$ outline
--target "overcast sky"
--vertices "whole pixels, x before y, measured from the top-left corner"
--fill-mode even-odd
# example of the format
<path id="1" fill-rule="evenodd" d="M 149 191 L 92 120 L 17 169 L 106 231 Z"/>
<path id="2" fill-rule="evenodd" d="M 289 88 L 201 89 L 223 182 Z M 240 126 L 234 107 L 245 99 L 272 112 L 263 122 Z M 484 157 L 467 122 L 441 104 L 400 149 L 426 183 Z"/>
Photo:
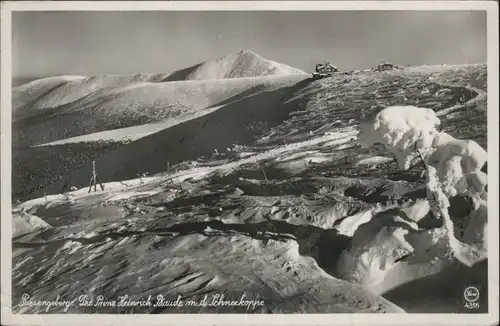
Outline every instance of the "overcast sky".
<path id="1" fill-rule="evenodd" d="M 486 62 L 486 13 L 475 11 L 437 11 L 349 12 L 343 11 L 297 12 L 204 12 L 14 12 L 12 20 L 13 36 L 13 78 L 24 78 L 71 74 L 91 76 L 101 74 L 147 72 L 169 72 L 244 49 L 250 49 L 268 59 L 281 62 L 310 72 L 317 62 L 328 60 L 343 69 L 372 67 L 383 60 L 403 64 L 477 63 Z"/>

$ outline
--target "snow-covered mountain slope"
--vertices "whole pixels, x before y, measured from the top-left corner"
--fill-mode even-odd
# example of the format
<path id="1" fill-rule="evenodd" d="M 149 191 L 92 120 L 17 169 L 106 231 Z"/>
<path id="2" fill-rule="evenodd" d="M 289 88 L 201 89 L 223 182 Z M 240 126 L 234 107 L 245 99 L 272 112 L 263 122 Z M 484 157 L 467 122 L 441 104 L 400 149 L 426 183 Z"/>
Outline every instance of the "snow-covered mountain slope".
<path id="1" fill-rule="evenodd" d="M 252 77 L 271 77 L 299 75 L 305 78 L 306 73 L 298 69 L 276 62 L 268 60 L 249 50 L 245 50 L 238 53 L 207 61 L 173 73 L 146 73 L 123 75 L 105 75 L 92 77 L 74 76 L 61 76 L 39 79 L 17 87 L 13 88 L 13 121 L 36 115 L 41 110 L 54 110 L 66 112 L 70 110 L 75 110 L 83 105 L 87 107 L 96 105 L 96 98 L 105 98 L 109 100 L 125 92 L 130 96 L 137 96 L 137 98 L 126 98 L 120 101 L 129 103 L 133 100 L 141 103 L 141 96 L 146 96 L 157 102 L 163 100 L 158 94 L 163 92 L 174 104 L 176 100 L 184 103 L 183 98 L 194 96 L 196 97 L 187 103 L 199 103 L 200 99 L 199 94 L 205 95 L 215 89 L 221 89 L 227 93 L 232 86 L 223 87 L 225 83 L 234 83 L 225 79 L 238 79 Z M 175 81 L 201 81 L 204 80 L 225 80 L 221 83 L 210 83 L 188 84 L 185 91 L 182 86 L 172 85 L 157 85 Z M 260 82 L 242 81 L 243 84 L 254 84 Z M 172 96 L 172 88 L 176 89 L 176 94 L 179 98 Z M 127 92 L 136 88 L 140 88 L 137 92 Z M 104 106 L 100 109 L 106 111 L 108 107 Z M 199 92 L 194 90 L 200 88 Z"/>
<path id="2" fill-rule="evenodd" d="M 220 105 L 228 101 L 264 90 L 270 90 L 288 85 L 306 78 L 303 76 L 296 77 L 264 77 L 220 80 L 152 83 L 148 82 L 119 84 L 98 89 L 73 100 L 74 92 L 68 92 L 70 99 L 64 97 L 67 91 L 63 86 L 52 91 L 52 96 L 46 96 L 29 108 L 30 115 L 14 123 L 13 130 L 13 146 L 22 147 L 32 146 L 73 137 L 114 129 L 135 126 L 148 123 L 160 122 L 183 114 L 195 112 L 211 106 Z M 53 109 L 37 110 L 37 105 Z M 53 93 L 61 88 L 61 93 Z"/>
<path id="3" fill-rule="evenodd" d="M 132 74 L 130 75 L 105 75 L 97 77 L 69 76 L 58 76 L 39 79 L 17 87 L 13 88 L 13 120 L 18 120 L 23 118 L 32 113 L 45 109 L 54 109 L 66 104 L 71 103 L 97 91 L 104 89 L 122 87 L 132 83 L 157 82 L 165 78 L 166 74 Z"/>
<path id="4" fill-rule="evenodd" d="M 434 73 L 411 72 L 380 74 L 360 73 L 350 78 L 341 76 L 317 82 L 310 83 L 302 77 L 269 77 L 262 79 L 252 78 L 190 82 L 155 84 L 115 90 L 116 96 L 108 99 L 98 92 L 90 103 L 105 103 L 92 109 L 83 104 L 67 110 L 64 114 L 27 119 L 14 126 L 14 148 L 56 142 L 64 148 L 32 148 L 15 152 L 20 179 L 14 183 L 30 187 L 30 182 L 26 178 L 34 174 L 30 158 L 37 157 L 38 164 L 35 168 L 51 177 L 46 181 L 36 180 L 37 188 L 63 172 L 54 166 L 54 160 L 60 161 L 66 171 L 74 170 L 90 160 L 121 146 L 122 139 L 135 139 L 149 134 L 150 138 L 130 147 L 121 149 L 120 153 L 139 150 L 133 154 L 115 154 L 129 163 L 128 173 L 118 172 L 124 167 L 113 167 L 115 176 L 102 176 L 114 180 L 119 176 L 126 178 L 135 176 L 139 171 L 158 172 L 163 171 L 166 164 L 174 164 L 176 160 L 191 159 L 212 154 L 215 149 L 223 150 L 237 143 L 242 144 L 248 141 L 244 138 L 262 129 L 274 128 L 272 137 L 264 137 L 258 142 L 264 145 L 277 145 L 289 141 L 309 139 L 318 133 L 326 132 L 344 124 L 351 124 L 362 114 L 378 108 L 404 102 L 439 110 L 460 103 L 465 95 L 470 96 L 475 94 L 459 91 L 468 83 L 445 86 L 438 83 L 449 72 L 445 71 L 438 74 Z M 475 128 L 482 123 L 465 124 L 461 116 L 482 109 L 484 100 L 471 110 L 459 109 L 444 120 L 454 121 L 451 128 L 444 124 L 445 130 L 453 129 L 458 122 L 464 128 Z M 144 151 L 154 151 L 158 161 L 147 160 L 146 166 L 141 166 L 141 157 L 149 155 Z M 170 144 L 171 150 L 155 150 L 157 141 Z M 472 131 L 473 137 L 484 137 L 478 141 L 484 147 L 486 134 Z M 481 69 L 476 66 L 465 68 L 479 73 L 476 78 L 482 78 Z M 237 119 L 237 124 L 225 124 L 228 128 L 219 128 L 218 124 Z M 108 143 L 72 143 L 72 142 L 106 140 Z M 213 103 L 221 104 L 219 109 L 203 109 Z M 232 108 L 242 108 L 250 114 L 242 115 Z M 140 136 L 126 137 L 126 133 L 138 131 Z M 306 103 L 310 106 L 308 110 L 296 109 Z M 178 102 L 167 107 L 162 103 L 169 103 L 173 98 Z M 292 112 L 285 124 L 278 123 L 287 117 L 288 112 Z M 268 120 L 268 113 L 278 119 L 273 122 Z M 175 154 L 182 150 L 185 154 L 177 159 Z M 144 123 L 156 123 L 161 124 L 139 127 Z M 84 182 L 81 176 L 70 182 Z M 468 119 L 481 119 L 483 115 L 479 114 Z M 154 137 L 153 130 L 163 133 Z M 197 138 L 199 144 L 189 144 Z M 286 91 L 283 87 L 295 85 Z M 197 135 L 187 135 L 194 130 Z M 60 157 L 61 153 L 69 153 L 64 157 Z M 212 136 L 223 133 L 224 137 Z M 163 157 L 159 157 L 156 153 L 162 153 Z M 216 121 L 209 124 L 206 120 Z M 177 146 L 181 141 L 184 146 Z"/>
<path id="5" fill-rule="evenodd" d="M 486 104 L 469 86 L 486 91 L 485 64 L 446 69 L 410 70 L 378 73 L 365 72 L 313 81 L 292 79 L 282 88 L 265 89 L 229 100 L 212 112 L 142 137 L 128 144 L 72 143 L 34 148 L 36 156 L 22 160 L 24 168 L 14 167 L 15 184 L 32 187 L 32 199 L 15 207 L 42 219 L 53 228 L 14 240 L 13 283 L 17 293 L 28 291 L 40 300 L 68 294 L 103 291 L 114 297 L 127 293 L 135 297 L 163 294 L 178 295 L 193 299 L 222 292 L 232 299 L 239 299 L 243 293 L 265 301 L 267 307 L 253 312 L 397 312 L 402 310 L 416 312 L 463 312 L 463 304 L 455 304 L 474 271 L 474 282 L 484 282 L 486 260 L 472 267 L 462 266 L 452 255 L 442 236 L 443 226 L 429 213 L 422 167 L 417 165 L 401 172 L 390 150 L 380 147 L 360 148 L 357 138 L 359 120 L 385 107 L 404 104 L 430 108 L 438 112 L 456 106 L 454 110 L 441 117 L 441 130 L 459 139 L 473 139 L 486 149 Z M 479 248 L 484 239 L 481 235 L 486 223 L 484 211 L 473 211 L 466 198 L 454 198 L 449 211 L 459 239 Z M 389 268 L 377 278 L 349 279 L 342 272 L 349 269 L 347 253 L 355 255 L 359 252 L 376 253 L 379 246 L 385 255 L 395 249 L 393 256 L 382 256 L 366 269 L 377 273 L 381 265 Z M 105 187 L 104 191 L 87 193 L 91 169 L 89 157 L 96 158 L 97 171 Z M 65 195 L 58 194 L 65 180 L 58 180 L 59 175 L 67 175 L 69 184 L 81 189 Z M 439 287 L 446 290 L 439 303 L 427 303 Z M 191 307 L 192 311 L 210 312 L 223 311 L 216 307 Z M 176 312 L 168 308 L 153 310 L 146 308 L 139 312 Z M 75 282 L 63 275 L 74 275 L 83 282 Z M 110 312 L 93 307 L 88 312 Z M 487 301 L 481 301 L 481 309 L 487 308 Z M 37 176 L 31 185 L 29 175 Z M 137 178 L 143 172 L 151 176 Z"/>
<path id="6" fill-rule="evenodd" d="M 168 160 L 173 164 L 185 159 L 195 159 L 198 155 L 210 155 L 216 147 L 230 148 L 239 137 L 243 137 L 245 141 L 255 133 L 261 131 L 252 129 L 251 122 L 257 120 L 271 124 L 279 123 L 281 118 L 287 115 L 286 109 L 277 109 L 280 99 L 285 95 L 287 88 L 301 82 L 305 77 L 293 77 L 272 77 L 218 80 L 198 82 L 175 82 L 159 84 L 147 84 L 143 90 L 134 87 L 126 90 L 121 89 L 117 96 L 107 100 L 104 96 L 96 95 L 92 103 L 103 103 L 94 107 L 83 104 L 72 108 L 62 108 L 63 112 L 24 119 L 14 125 L 13 135 L 14 159 L 17 163 L 15 167 L 14 180 L 15 190 L 19 186 L 25 187 L 25 193 L 38 189 L 54 181 L 54 177 L 61 174 L 61 167 L 65 170 L 64 174 L 80 167 L 87 168 L 85 163 L 123 145 L 123 141 L 128 141 L 148 135 L 149 140 L 138 140 L 133 146 L 142 146 L 146 144 L 144 149 L 157 151 L 159 142 L 168 143 L 156 160 L 147 160 L 156 164 L 157 171 L 163 171 Z M 116 159 L 129 161 L 128 154 L 131 149 L 128 144 L 117 153 Z M 134 169 L 134 176 L 140 171 L 146 172 L 148 168 L 137 162 L 130 162 L 126 165 Z M 197 147 L 204 153 L 193 152 L 192 145 L 179 145 L 190 138 L 198 139 Z M 58 146 L 42 147 L 27 147 L 42 144 L 57 142 Z M 124 173 L 117 170 L 113 172 L 126 178 L 130 171 Z M 184 153 L 176 158 L 176 153 Z M 225 134 L 222 138 L 215 135 Z M 185 101 L 185 106 L 179 101 Z"/>
<path id="7" fill-rule="evenodd" d="M 205 62 L 174 72 L 166 78 L 166 81 L 191 80 L 221 79 L 249 77 L 291 75 L 306 75 L 304 71 L 287 65 L 266 59 L 251 50 L 243 50 L 235 54 L 229 55 Z"/>

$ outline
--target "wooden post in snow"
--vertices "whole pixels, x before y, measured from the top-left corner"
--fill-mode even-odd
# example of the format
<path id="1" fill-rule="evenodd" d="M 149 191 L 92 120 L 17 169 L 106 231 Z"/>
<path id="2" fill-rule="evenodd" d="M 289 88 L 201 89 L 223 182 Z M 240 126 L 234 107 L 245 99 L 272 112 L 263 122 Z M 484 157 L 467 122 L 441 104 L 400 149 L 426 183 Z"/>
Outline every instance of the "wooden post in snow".
<path id="1" fill-rule="evenodd" d="M 92 189 L 92 185 L 94 187 L 94 191 L 97 191 L 97 183 L 99 183 L 101 190 L 104 191 L 104 188 L 101 182 L 100 181 L 96 171 L 95 162 L 94 160 L 93 163 L 92 161 L 93 167 L 92 174 L 89 187 L 89 191 L 88 192 L 90 193 Z"/>

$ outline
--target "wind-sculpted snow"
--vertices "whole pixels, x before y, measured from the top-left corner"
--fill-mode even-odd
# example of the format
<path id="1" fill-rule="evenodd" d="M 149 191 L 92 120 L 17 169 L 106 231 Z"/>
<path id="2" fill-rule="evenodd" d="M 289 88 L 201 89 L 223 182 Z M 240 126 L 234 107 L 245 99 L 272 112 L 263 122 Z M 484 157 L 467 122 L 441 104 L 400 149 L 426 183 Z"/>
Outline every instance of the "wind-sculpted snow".
<path id="1" fill-rule="evenodd" d="M 480 85 L 486 85 L 477 81 L 485 76 L 486 68 L 484 64 L 477 66 L 463 66 L 453 70 L 460 77 L 452 78 L 453 74 L 442 68 L 436 71 L 427 72 L 418 70 L 391 71 L 382 73 L 366 72 L 358 72 L 350 76 L 341 75 L 314 82 L 298 92 L 287 101 L 296 105 L 297 109 L 286 122 L 273 130 L 273 135 L 268 139 L 262 139 L 262 144 L 282 144 L 288 141 L 308 139 L 346 125 L 356 125 L 363 116 L 371 116 L 384 108 L 391 106 L 413 106 L 429 108 L 436 112 L 471 100 L 477 96 L 476 92 L 468 90 L 467 85 L 473 81 Z M 486 141 L 486 112 L 485 108 L 486 98 L 479 102 L 472 101 L 470 106 L 466 109 L 458 109 L 452 117 L 441 117 L 441 127 L 455 137 L 476 140 L 481 146 L 485 147 Z M 472 124 L 466 123 L 467 119 L 472 120 Z"/>
<path id="2" fill-rule="evenodd" d="M 414 221 L 409 221 L 396 213 L 386 212 L 382 212 L 380 215 L 373 218 L 372 222 L 361 224 L 355 231 L 349 248 L 343 251 L 337 264 L 338 268 L 337 273 L 342 278 L 353 282 L 370 286 L 381 283 L 385 277 L 386 271 L 390 270 L 398 261 L 413 253 L 415 248 L 404 238 L 411 230 L 415 231 L 418 230 L 418 225 Z"/>
<path id="3" fill-rule="evenodd" d="M 487 284 L 487 259 L 468 267 L 455 258 L 444 225 L 433 213 L 433 203 L 427 198 L 428 186 L 424 167 L 420 163 L 401 170 L 390 150 L 381 145 L 364 148 L 358 144 L 359 123 L 390 106 L 425 107 L 438 113 L 457 104 L 469 102 L 467 111 L 457 107 L 450 116 L 439 116 L 441 132 L 449 134 L 450 153 L 456 153 L 454 143 L 472 139 L 484 148 L 486 137 L 486 103 L 472 101 L 473 92 L 465 91 L 469 83 L 480 89 L 486 65 L 421 70 L 415 69 L 379 73 L 359 72 L 351 76 L 337 76 L 316 81 L 291 79 L 272 88 L 248 88 L 246 93 L 222 101 L 221 107 L 208 114 L 159 131 L 118 147 L 96 158 L 98 172 L 105 183 L 105 190 L 88 193 L 90 163 L 54 169 L 53 175 L 65 175 L 78 190 L 61 195 L 62 178 L 32 193 L 33 199 L 13 207 L 39 217 L 53 228 L 14 239 L 13 267 L 14 311 L 41 312 L 41 308 L 20 307 L 21 294 L 28 291 L 36 300 L 49 300 L 61 296 L 93 295 L 102 294 L 112 298 L 127 294 L 135 299 L 161 295 L 174 300 L 178 295 L 195 300 L 223 293 L 227 299 L 239 300 L 243 294 L 252 299 L 265 301 L 265 305 L 249 311 L 279 313 L 402 312 L 465 312 L 461 302 L 463 289 L 470 284 Z M 488 205 L 483 197 L 473 201 L 468 193 L 449 197 L 448 211 L 457 241 L 486 254 L 485 238 Z M 153 312 L 247 312 L 246 307 L 193 307 L 121 308 L 102 307 L 74 308 L 71 312 Z M 456 128 L 464 115 L 471 117 L 468 128 Z M 437 289 L 447 289 L 438 303 L 435 298 Z M 481 162 L 477 160 L 463 165 L 481 169 Z M 487 295 L 481 297 L 481 312 L 487 309 Z M 358 254 L 363 256 L 363 265 L 356 264 Z M 139 171 L 149 175 L 138 178 Z M 48 150 L 62 147 L 43 146 Z"/>
<path id="4" fill-rule="evenodd" d="M 487 152 L 473 140 L 459 140 L 436 129 L 440 121 L 431 109 L 404 106 L 406 107 L 387 107 L 369 121 L 362 123 L 359 139 L 363 145 L 369 147 L 376 143 L 381 143 L 397 157 L 400 169 L 409 169 L 412 158 L 419 157 L 426 166 L 426 189 L 430 212 L 435 219 L 441 219 L 446 251 L 463 264 L 471 266 L 486 257 L 484 239 L 478 239 L 477 235 L 484 236 L 487 221 L 486 196 L 487 174 L 481 171 L 487 160 Z M 359 244 L 352 243 L 354 247 L 344 253 L 345 261 L 339 265 L 339 272 L 350 278 L 354 277 L 359 282 L 366 282 L 364 278 L 373 278 L 369 281 L 374 284 L 380 283 L 388 270 L 387 259 L 392 266 L 397 260 L 413 253 L 414 249 L 402 236 L 408 233 L 408 229 L 392 229 L 392 240 L 387 234 L 377 234 L 374 243 L 370 243 L 367 250 L 363 243 Z M 458 195 L 466 195 L 473 201 L 472 210 L 476 211 L 480 208 L 481 215 L 474 212 L 465 229 L 474 229 L 476 243 L 462 243 L 455 235 L 455 227 L 449 213 L 451 204 L 449 198 Z M 384 240 L 381 244 L 377 235 L 381 235 Z M 373 261 L 382 261 L 385 265 L 378 264 Z M 384 247 L 387 242 L 390 248 Z"/>

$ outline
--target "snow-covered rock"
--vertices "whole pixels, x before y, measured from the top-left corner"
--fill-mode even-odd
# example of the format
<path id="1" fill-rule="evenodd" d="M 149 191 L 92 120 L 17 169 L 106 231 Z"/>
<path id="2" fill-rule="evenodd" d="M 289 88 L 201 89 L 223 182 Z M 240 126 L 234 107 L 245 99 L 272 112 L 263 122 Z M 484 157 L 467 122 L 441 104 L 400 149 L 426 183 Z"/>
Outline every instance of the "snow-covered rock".
<path id="1" fill-rule="evenodd" d="M 16 211 L 12 213 L 13 220 L 12 221 L 12 237 L 16 237 L 27 234 L 37 231 L 47 229 L 52 227 L 40 218 L 34 215 L 32 215 L 22 211 Z"/>

